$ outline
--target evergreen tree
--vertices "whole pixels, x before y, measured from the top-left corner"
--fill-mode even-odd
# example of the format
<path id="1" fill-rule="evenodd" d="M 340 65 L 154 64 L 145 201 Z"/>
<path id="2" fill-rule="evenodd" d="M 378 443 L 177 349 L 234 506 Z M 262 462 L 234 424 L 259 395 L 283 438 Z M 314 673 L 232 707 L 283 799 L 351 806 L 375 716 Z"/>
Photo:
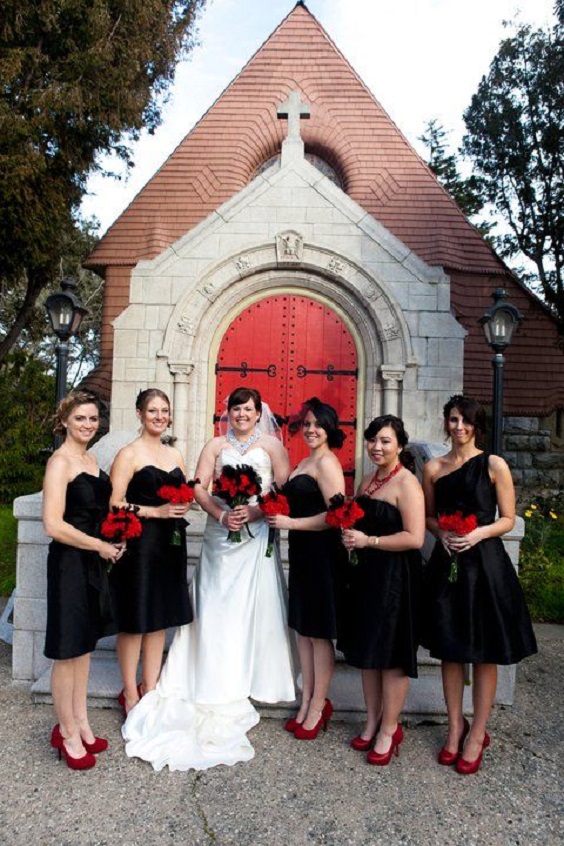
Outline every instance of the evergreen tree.
<path id="1" fill-rule="evenodd" d="M 463 151 L 472 161 L 480 182 L 483 200 L 492 204 L 509 229 L 507 234 L 498 241 L 498 250 L 503 257 L 510 259 L 521 254 L 532 262 L 538 274 L 537 287 L 564 330 L 564 40 L 561 26 L 557 24 L 552 31 L 534 30 L 528 25 L 520 25 L 505 39 L 464 115 L 467 131 L 463 141 Z M 557 6 L 562 13 L 562 1 Z"/>
<path id="2" fill-rule="evenodd" d="M 152 131 L 158 126 L 167 88 L 173 79 L 176 61 L 192 49 L 196 17 L 206 0 L 3 0 L 0 34 L 0 268 L 3 286 L 22 291 L 15 314 L 0 344 L 0 363 L 4 359 L 28 321 L 41 290 L 59 277 L 59 265 L 67 244 L 75 237 L 75 217 L 89 174 L 98 167 L 102 153 L 114 153 L 130 164 L 128 143 L 138 137 L 142 128 Z"/>

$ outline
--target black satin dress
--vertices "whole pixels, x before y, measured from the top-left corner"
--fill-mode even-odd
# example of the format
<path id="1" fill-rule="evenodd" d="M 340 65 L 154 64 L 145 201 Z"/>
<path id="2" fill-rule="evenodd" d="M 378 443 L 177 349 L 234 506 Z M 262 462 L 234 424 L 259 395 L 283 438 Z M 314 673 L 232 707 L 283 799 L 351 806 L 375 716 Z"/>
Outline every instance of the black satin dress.
<path id="1" fill-rule="evenodd" d="M 141 537 L 127 541 L 126 553 L 113 567 L 110 574 L 110 582 L 119 632 L 141 634 L 157 631 L 190 623 L 193 618 L 187 583 L 187 556 L 185 531 L 186 521 L 170 519 L 141 519 L 143 528 Z M 157 495 L 157 490 L 164 485 L 178 485 L 185 480 L 179 467 L 170 472 L 148 465 L 135 472 L 130 480 L 126 493 L 126 501 L 142 506 L 160 506 L 166 502 Z M 180 545 L 173 545 L 172 541 L 175 525 L 180 529 Z"/>
<path id="2" fill-rule="evenodd" d="M 425 611 L 423 643 L 434 657 L 457 663 L 493 663 L 503 665 L 513 664 L 537 652 L 536 640 L 518 576 L 506 552 L 501 537 L 484 540 L 458 556 L 458 578 L 452 583 L 448 581 L 451 559 L 441 542 L 437 541 L 425 572 Z M 437 513 L 451 514 L 460 509 L 465 516 L 475 514 L 479 525 L 492 524 L 496 518 L 496 501 L 495 488 L 488 473 L 488 454 L 482 453 L 469 460 L 458 469 L 438 479 L 435 485 L 435 501 Z"/>
<path id="3" fill-rule="evenodd" d="M 339 644 L 348 664 L 361 669 L 401 669 L 410 677 L 417 678 L 417 664 L 419 601 L 421 584 L 421 554 L 416 550 L 392 552 L 373 548 L 357 549 L 358 563 L 349 565 L 345 620 Z M 385 501 L 362 496 L 357 501 L 365 515 L 355 524 L 355 528 L 370 536 L 376 535 L 381 537 L 394 534 L 403 530 L 401 514 L 395 506 Z"/>
<path id="4" fill-rule="evenodd" d="M 345 553 L 338 530 L 329 529 L 324 531 L 310 531 L 290 530 L 288 534 L 289 544 L 289 627 L 304 636 L 325 639 L 334 639 L 338 636 L 339 604 L 340 597 L 339 578 Z M 289 504 L 291 517 L 308 517 L 327 511 L 324 498 L 315 479 L 308 474 L 299 474 L 288 480 L 283 489 Z"/>
<path id="5" fill-rule="evenodd" d="M 47 621 L 44 655 L 51 659 L 71 659 L 93 652 L 99 638 L 115 633 L 117 629 L 113 621 L 105 561 L 95 552 L 79 549 L 54 540 L 50 543 L 47 564 Z M 85 472 L 79 474 L 67 485 L 64 515 L 63 520 L 89 536 L 99 537 L 99 528 L 108 511 L 111 489 L 110 478 L 101 470 L 98 478 Z"/>

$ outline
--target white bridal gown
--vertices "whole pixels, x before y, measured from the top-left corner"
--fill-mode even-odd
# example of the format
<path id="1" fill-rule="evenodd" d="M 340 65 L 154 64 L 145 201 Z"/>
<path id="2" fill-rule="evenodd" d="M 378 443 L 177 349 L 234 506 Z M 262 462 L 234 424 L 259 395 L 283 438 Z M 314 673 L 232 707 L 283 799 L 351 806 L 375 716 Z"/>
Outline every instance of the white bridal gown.
<path id="1" fill-rule="evenodd" d="M 295 698 L 292 652 L 286 614 L 286 589 L 276 544 L 271 558 L 266 556 L 268 525 L 261 519 L 249 524 L 253 538 L 242 528 L 240 544 L 227 539 L 227 528 L 208 516 L 201 555 L 192 584 L 194 622 L 177 629 L 156 689 L 146 694 L 129 714 L 122 729 L 127 755 L 149 761 L 157 771 L 167 766 L 172 770 L 204 770 L 219 764 L 230 765 L 253 758 L 254 750 L 246 734 L 260 719 L 248 697 L 263 703 L 292 702 Z M 262 491 L 269 490 L 273 481 L 270 457 L 261 447 L 255 447 L 244 456 L 228 446 L 219 455 L 216 468 L 218 474 L 224 465 L 251 464 L 262 478 Z M 161 564 L 166 567 L 166 554 Z"/>

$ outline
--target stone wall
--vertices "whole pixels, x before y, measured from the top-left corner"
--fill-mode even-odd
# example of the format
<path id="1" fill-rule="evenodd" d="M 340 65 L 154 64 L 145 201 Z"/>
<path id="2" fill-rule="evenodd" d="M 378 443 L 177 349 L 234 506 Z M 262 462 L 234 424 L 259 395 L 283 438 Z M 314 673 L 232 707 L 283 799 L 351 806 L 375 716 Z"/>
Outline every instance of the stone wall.
<path id="1" fill-rule="evenodd" d="M 503 437 L 504 455 L 510 466 L 517 490 L 540 490 L 555 491 L 562 490 L 564 486 L 564 452 L 553 449 L 551 430 L 542 427 L 542 422 L 537 417 L 505 417 L 504 422 L 504 433 Z"/>

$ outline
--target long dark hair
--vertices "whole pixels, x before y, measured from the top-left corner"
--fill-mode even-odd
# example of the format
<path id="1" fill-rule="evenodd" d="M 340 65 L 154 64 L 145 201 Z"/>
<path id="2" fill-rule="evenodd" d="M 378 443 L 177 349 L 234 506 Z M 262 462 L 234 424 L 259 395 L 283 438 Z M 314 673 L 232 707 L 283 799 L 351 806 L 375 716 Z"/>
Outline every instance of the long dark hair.
<path id="1" fill-rule="evenodd" d="M 443 408 L 443 427 L 445 435 L 448 437 L 449 433 L 448 428 L 448 421 L 452 410 L 456 408 L 462 415 L 464 422 L 474 427 L 477 439 L 484 439 L 486 434 L 486 414 L 484 408 L 475 400 L 467 396 L 460 394 L 456 394 L 451 396 Z"/>

